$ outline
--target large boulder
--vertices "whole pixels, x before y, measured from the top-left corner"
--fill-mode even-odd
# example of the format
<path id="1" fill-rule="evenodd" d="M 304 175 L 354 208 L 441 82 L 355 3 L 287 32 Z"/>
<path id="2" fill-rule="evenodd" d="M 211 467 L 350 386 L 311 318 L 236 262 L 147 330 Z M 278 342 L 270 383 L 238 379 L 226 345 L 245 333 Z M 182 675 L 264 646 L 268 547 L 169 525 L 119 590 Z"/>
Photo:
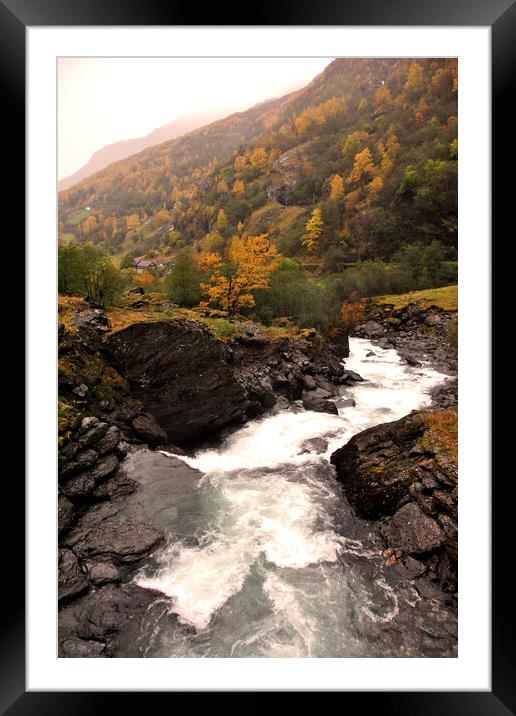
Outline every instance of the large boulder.
<path id="1" fill-rule="evenodd" d="M 303 406 L 306 410 L 331 414 L 338 415 L 338 410 L 336 404 L 332 401 L 325 398 L 313 394 L 317 391 L 308 394 L 303 400 Z"/>
<path id="2" fill-rule="evenodd" d="M 207 328 L 198 322 L 182 320 L 136 323 L 111 335 L 108 341 L 109 350 L 131 387 L 133 395 L 143 403 L 167 434 L 170 441 L 176 444 L 185 444 L 244 417 L 248 399 L 228 361 L 230 354 L 223 342 L 215 338 Z"/>
<path id="3" fill-rule="evenodd" d="M 417 555 L 434 551 L 444 544 L 444 536 L 443 532 L 436 522 L 419 508 L 417 504 L 411 502 L 401 507 L 389 521 L 382 527 L 382 531 L 389 544 L 396 549 L 400 549 L 404 554 Z"/>
<path id="4" fill-rule="evenodd" d="M 374 519 L 394 513 L 411 484 L 420 477 L 417 462 L 414 458 L 418 440 L 424 433 L 426 424 L 424 414 L 414 414 L 393 422 L 381 424 L 353 436 L 349 442 L 332 454 L 331 461 L 336 467 L 337 479 L 343 483 L 347 498 L 361 517 Z M 419 452 L 421 461 L 425 455 L 422 447 Z"/>
<path id="5" fill-rule="evenodd" d="M 126 584 L 121 586 L 109 584 L 91 593 L 78 601 L 68 605 L 60 611 L 59 630 L 59 657 L 97 657 L 116 656 L 118 649 L 123 649 L 123 656 L 143 656 L 138 645 L 142 630 L 145 626 L 144 622 L 155 605 L 162 613 L 164 596 L 158 592 L 142 588 L 135 584 Z"/>
<path id="6" fill-rule="evenodd" d="M 337 479 L 342 482 L 347 498 L 360 516 L 381 520 L 380 530 L 388 546 L 388 564 L 396 563 L 401 557 L 400 565 L 405 576 L 414 573 L 413 562 L 406 561 L 407 556 L 414 556 L 431 578 L 447 592 L 457 592 L 458 528 L 457 414 L 453 409 L 439 411 L 414 413 L 396 421 L 380 425 L 357 434 L 345 445 L 332 455 L 331 461 L 336 467 Z"/>

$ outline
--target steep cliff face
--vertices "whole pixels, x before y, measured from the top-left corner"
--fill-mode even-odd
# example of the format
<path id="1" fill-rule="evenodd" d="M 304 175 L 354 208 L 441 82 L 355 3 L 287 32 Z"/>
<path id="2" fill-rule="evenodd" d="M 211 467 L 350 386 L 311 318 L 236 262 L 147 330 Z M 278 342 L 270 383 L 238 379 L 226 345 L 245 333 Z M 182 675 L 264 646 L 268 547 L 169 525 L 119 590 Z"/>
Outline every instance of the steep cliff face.
<path id="1" fill-rule="evenodd" d="M 335 465 L 338 479 L 343 485 L 347 498 L 359 515 L 375 520 L 381 520 L 381 530 L 387 544 L 386 556 L 392 564 L 399 562 L 398 566 L 413 576 L 428 575 L 447 591 L 456 592 L 457 566 L 458 472 L 457 467 L 457 412 L 449 409 L 442 411 L 414 413 L 394 422 L 379 425 L 355 435 L 350 441 L 332 455 L 331 462 Z"/>

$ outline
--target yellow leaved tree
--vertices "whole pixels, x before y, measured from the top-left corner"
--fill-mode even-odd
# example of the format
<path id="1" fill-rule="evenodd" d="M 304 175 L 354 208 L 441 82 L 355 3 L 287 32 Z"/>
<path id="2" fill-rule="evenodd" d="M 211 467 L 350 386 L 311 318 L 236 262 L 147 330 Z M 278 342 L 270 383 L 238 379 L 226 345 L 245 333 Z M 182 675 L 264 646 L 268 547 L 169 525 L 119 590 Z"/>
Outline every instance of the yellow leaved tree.
<path id="1" fill-rule="evenodd" d="M 373 161 L 373 157 L 370 149 L 366 147 L 365 149 L 357 153 L 354 160 L 354 165 L 347 181 L 349 183 L 359 182 L 364 174 L 371 177 L 375 175 L 375 167 Z"/>
<path id="2" fill-rule="evenodd" d="M 199 259 L 200 268 L 206 275 L 206 281 L 201 283 L 201 292 L 208 299 L 200 305 L 217 305 L 232 315 L 242 308 L 253 306 L 255 302 L 252 290 L 268 288 L 270 275 L 275 268 L 280 255 L 276 248 L 268 238 L 268 234 L 262 234 L 257 236 L 240 237 L 236 236 L 232 239 L 228 253 L 228 260 L 224 261 L 220 254 L 215 252 L 200 254 Z"/>
<path id="3" fill-rule="evenodd" d="M 305 231 L 302 240 L 302 246 L 308 249 L 308 251 L 313 252 L 317 248 L 319 239 L 322 234 L 324 228 L 324 224 L 320 207 L 315 207 L 312 213 L 306 224 Z"/>
<path id="4" fill-rule="evenodd" d="M 340 201 L 344 195 L 345 191 L 345 187 L 343 178 L 339 175 L 335 174 L 331 181 L 330 185 L 331 189 L 330 198 L 336 201 Z"/>

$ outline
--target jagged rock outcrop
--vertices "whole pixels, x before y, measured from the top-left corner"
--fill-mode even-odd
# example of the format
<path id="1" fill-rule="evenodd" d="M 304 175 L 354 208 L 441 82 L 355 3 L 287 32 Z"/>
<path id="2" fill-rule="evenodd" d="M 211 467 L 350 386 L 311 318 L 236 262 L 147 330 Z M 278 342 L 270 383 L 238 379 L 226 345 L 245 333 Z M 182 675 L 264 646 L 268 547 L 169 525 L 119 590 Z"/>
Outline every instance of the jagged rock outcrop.
<path id="1" fill-rule="evenodd" d="M 274 340 L 250 329 L 226 342 L 219 340 L 200 322 L 183 320 L 137 323 L 110 335 L 107 342 L 109 354 L 120 372 L 129 383 L 132 396 L 140 402 L 166 433 L 171 444 L 184 445 L 215 432 L 224 426 L 251 418 L 274 406 L 279 395 L 291 400 L 302 399 L 306 376 L 313 376 L 316 387 L 344 381 L 344 371 L 340 359 L 314 331 L 307 331 L 305 335 Z M 145 417 L 140 414 L 135 417 L 127 416 L 136 432 L 150 444 L 164 444 L 163 435 L 157 441 L 145 432 Z M 351 382 L 356 379 L 348 372 Z"/>
<path id="2" fill-rule="evenodd" d="M 342 484 L 348 500 L 360 516 L 381 521 L 380 528 L 388 546 L 387 557 L 407 573 L 428 575 L 447 591 L 455 592 L 457 584 L 457 511 L 458 495 L 457 474 L 457 415 L 455 410 L 414 413 L 394 422 L 382 424 L 357 434 L 344 446 L 332 454 L 331 461 L 336 466 L 337 478 Z"/>

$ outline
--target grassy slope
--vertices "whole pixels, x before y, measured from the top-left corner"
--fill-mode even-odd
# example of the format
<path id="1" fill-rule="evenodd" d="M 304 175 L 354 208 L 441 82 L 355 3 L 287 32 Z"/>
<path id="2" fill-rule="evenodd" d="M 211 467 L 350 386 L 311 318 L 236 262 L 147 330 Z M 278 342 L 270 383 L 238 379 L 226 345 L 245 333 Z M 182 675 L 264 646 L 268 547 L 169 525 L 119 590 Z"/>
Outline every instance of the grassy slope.
<path id="1" fill-rule="evenodd" d="M 391 304 L 398 308 L 404 307 L 410 303 L 417 303 L 424 307 L 433 305 L 449 311 L 458 311 L 458 285 L 444 287 L 417 291 L 396 295 L 386 295 L 377 297 L 372 300 L 378 303 L 382 303 Z"/>

